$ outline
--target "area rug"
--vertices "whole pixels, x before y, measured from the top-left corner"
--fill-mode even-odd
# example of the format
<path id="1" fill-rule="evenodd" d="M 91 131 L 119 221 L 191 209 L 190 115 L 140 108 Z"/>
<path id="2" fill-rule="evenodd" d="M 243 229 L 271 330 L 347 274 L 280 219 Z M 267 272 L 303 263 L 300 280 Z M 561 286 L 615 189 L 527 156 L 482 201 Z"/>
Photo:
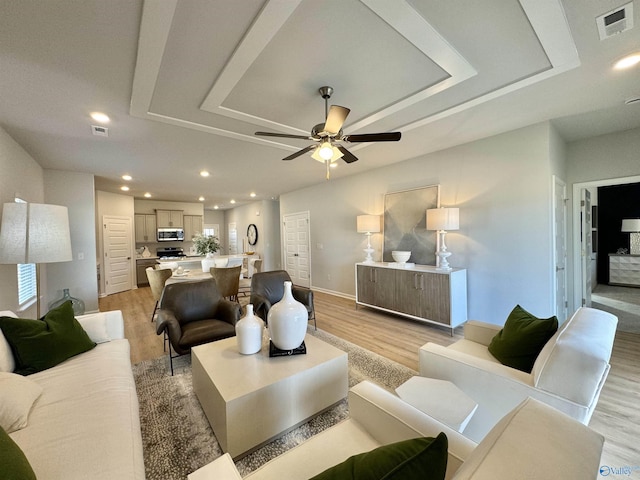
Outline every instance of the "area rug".
<path id="1" fill-rule="evenodd" d="M 186 479 L 188 474 L 209 463 L 223 453 L 192 389 L 190 357 L 185 355 L 174 361 L 175 375 L 170 376 L 166 357 L 142 362 L 133 366 L 133 370 L 140 404 L 140 411 L 146 478 L 152 480 Z M 363 380 L 370 380 L 391 391 L 417 373 L 413 370 L 323 331 L 311 329 L 307 332 L 348 353 L 349 365 L 349 387 Z M 348 417 L 348 403 L 344 400 L 339 404 L 292 431 L 239 460 L 236 464 L 241 475 L 245 476 L 263 464 L 325 429 Z M 246 414 L 256 416 L 268 414 L 268 412 L 254 411 Z"/>

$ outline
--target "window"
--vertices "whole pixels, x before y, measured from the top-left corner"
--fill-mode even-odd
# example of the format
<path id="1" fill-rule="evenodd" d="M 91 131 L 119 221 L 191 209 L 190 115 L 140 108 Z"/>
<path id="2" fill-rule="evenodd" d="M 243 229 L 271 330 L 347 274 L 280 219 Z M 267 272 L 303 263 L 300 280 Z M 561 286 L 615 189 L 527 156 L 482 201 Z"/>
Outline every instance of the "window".
<path id="1" fill-rule="evenodd" d="M 22 307 L 35 300 L 37 295 L 36 272 L 36 268 L 35 264 L 18 264 L 17 267 L 18 289 L 18 298 L 19 306 Z"/>
<path id="2" fill-rule="evenodd" d="M 18 293 L 18 298 L 19 308 L 22 309 L 36 300 L 37 294 L 37 287 L 36 264 L 18 264 L 17 267 Z M 14 202 L 21 203 L 27 203 L 23 200 L 16 197 Z"/>

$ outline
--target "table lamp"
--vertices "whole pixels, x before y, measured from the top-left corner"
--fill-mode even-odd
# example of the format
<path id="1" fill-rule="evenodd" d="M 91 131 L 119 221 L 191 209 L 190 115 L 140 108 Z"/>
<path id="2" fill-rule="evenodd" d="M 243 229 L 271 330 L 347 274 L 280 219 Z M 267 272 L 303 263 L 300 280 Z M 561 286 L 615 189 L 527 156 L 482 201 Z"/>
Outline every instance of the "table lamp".
<path id="1" fill-rule="evenodd" d="M 459 208 L 437 208 L 426 210 L 426 226 L 427 230 L 433 230 L 437 231 L 439 238 L 439 247 L 437 251 L 438 260 L 437 270 L 442 270 L 447 271 L 452 269 L 449 265 L 447 258 L 452 254 L 448 252 L 445 243 L 445 236 L 448 231 L 459 229 Z"/>
<path id="2" fill-rule="evenodd" d="M 640 219 L 623 219 L 622 224 L 621 231 L 625 233 L 630 233 L 630 254 L 640 254 Z"/>
<path id="3" fill-rule="evenodd" d="M 366 254 L 366 257 L 363 263 L 368 264 L 374 263 L 372 255 L 375 249 L 371 248 L 370 239 L 371 234 L 380 232 L 380 215 L 359 215 L 357 218 L 357 233 L 364 233 L 367 237 L 367 248 L 363 250 Z"/>

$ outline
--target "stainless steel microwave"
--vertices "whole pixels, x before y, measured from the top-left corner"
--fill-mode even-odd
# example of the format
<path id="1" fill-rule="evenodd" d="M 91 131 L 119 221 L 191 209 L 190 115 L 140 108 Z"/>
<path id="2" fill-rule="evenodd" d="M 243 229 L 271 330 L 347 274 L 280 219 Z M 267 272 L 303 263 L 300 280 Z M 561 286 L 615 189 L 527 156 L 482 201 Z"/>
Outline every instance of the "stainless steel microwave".
<path id="1" fill-rule="evenodd" d="M 184 229 L 178 228 L 157 228 L 157 242 L 176 241 L 184 241 Z"/>

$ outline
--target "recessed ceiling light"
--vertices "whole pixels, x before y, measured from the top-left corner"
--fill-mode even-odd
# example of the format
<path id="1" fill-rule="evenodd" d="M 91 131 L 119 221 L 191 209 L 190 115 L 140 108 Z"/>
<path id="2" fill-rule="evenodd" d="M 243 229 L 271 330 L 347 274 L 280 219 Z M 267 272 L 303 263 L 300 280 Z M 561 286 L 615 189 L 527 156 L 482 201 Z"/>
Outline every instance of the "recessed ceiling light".
<path id="1" fill-rule="evenodd" d="M 202 202 L 203 201 L 205 200 L 205 197 L 201 196 L 197 199 Z"/>
<path id="2" fill-rule="evenodd" d="M 90 115 L 92 119 L 100 123 L 108 123 L 110 122 L 110 118 L 105 114 L 100 112 L 92 112 Z"/>
<path id="3" fill-rule="evenodd" d="M 256 197 L 256 193 L 255 192 L 251 192 L 250 194 L 250 198 L 251 196 L 252 198 Z"/>
<path id="4" fill-rule="evenodd" d="M 208 177 L 210 174 L 208 171 L 204 170 L 203 170 L 200 172 L 200 176 L 204 177 Z"/>
<path id="5" fill-rule="evenodd" d="M 121 178 L 126 181 L 128 181 L 132 180 L 132 179 L 131 175 L 125 174 L 124 176 L 123 174 Z"/>
<path id="6" fill-rule="evenodd" d="M 636 65 L 636 64 L 640 63 L 640 53 L 636 53 L 623 58 L 615 63 L 614 68 L 618 70 L 629 68 Z"/>
<path id="7" fill-rule="evenodd" d="M 219 206 L 218 205 L 214 205 L 214 209 L 217 209 L 215 210 L 219 209 Z"/>
<path id="8" fill-rule="evenodd" d="M 147 191 L 144 195 L 145 198 L 150 198 L 152 195 L 148 192 Z"/>
<path id="9" fill-rule="evenodd" d="M 127 186 L 122 186 L 119 188 L 123 191 L 128 191 L 131 189 Z"/>
<path id="10" fill-rule="evenodd" d="M 231 204 L 235 204 L 237 202 L 233 199 L 231 199 L 230 202 Z"/>

